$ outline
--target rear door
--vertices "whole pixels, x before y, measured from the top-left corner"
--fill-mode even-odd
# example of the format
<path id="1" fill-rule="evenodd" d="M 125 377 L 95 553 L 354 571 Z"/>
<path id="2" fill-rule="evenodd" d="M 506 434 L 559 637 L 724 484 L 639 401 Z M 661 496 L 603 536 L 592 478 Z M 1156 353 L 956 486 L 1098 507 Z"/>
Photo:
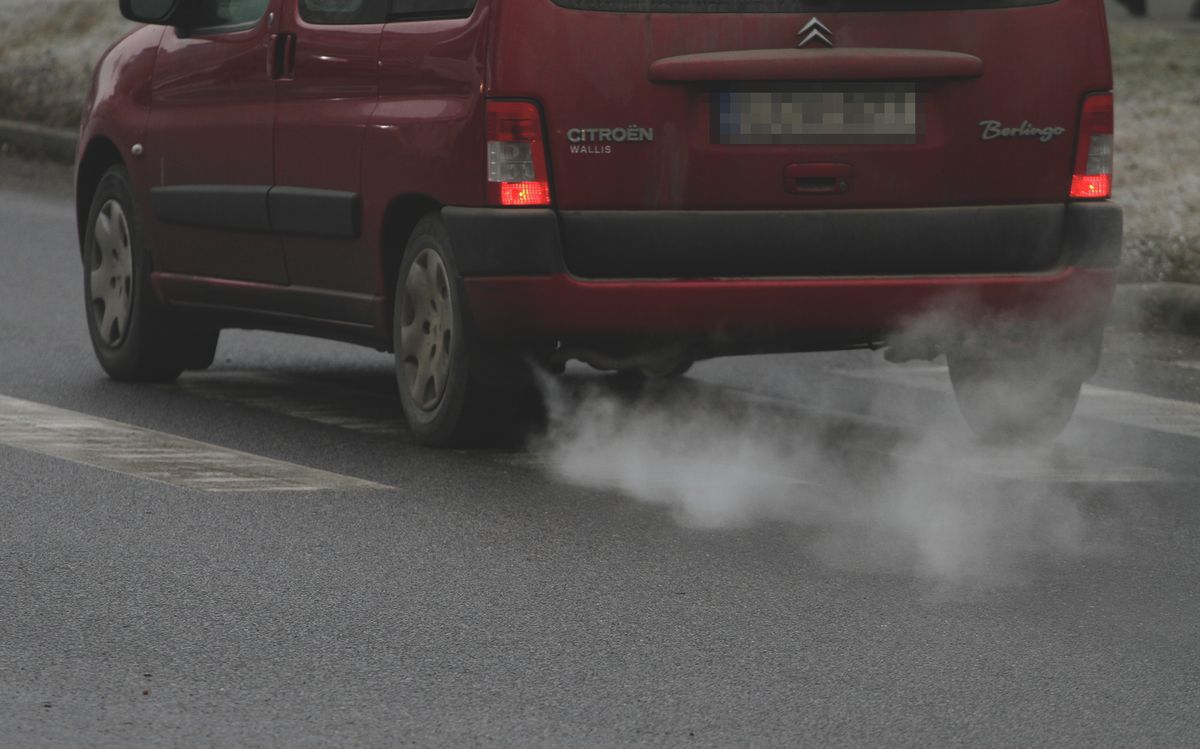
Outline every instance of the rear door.
<path id="1" fill-rule="evenodd" d="M 600 209 L 830 209 L 1063 202 L 1068 192 L 1080 104 L 1085 92 L 1112 87 L 1101 0 L 530 0 L 501 3 L 498 39 L 491 56 L 491 95 L 536 98 L 547 121 L 556 206 L 566 211 Z"/>
<path id="2" fill-rule="evenodd" d="M 332 291 L 365 293 L 372 290 L 373 257 L 361 244 L 361 177 L 364 134 L 377 103 L 380 37 L 389 12 L 390 0 L 285 0 L 284 16 L 280 28 L 280 64 L 275 129 L 275 185 L 270 198 L 273 221 L 283 240 L 292 285 Z M 346 296 L 349 308 L 330 310 L 331 315 L 371 318 L 367 307 Z"/>

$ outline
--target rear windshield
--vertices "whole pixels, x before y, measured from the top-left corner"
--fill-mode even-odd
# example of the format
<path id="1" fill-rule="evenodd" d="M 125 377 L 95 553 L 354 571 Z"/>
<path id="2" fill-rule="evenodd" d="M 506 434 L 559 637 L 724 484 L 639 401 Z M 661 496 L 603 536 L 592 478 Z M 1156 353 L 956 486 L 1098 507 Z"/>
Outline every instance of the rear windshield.
<path id="1" fill-rule="evenodd" d="M 570 9 L 620 12 L 699 13 L 772 13 L 929 10 L 963 10 L 1041 5 L 1053 3 L 1058 0 L 553 0 L 560 6 Z"/>

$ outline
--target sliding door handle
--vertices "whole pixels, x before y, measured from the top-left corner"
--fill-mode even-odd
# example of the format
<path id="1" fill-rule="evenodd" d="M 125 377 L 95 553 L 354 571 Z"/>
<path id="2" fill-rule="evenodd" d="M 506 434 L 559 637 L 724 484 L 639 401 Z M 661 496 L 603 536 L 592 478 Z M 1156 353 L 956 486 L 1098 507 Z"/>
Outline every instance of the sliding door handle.
<path id="1" fill-rule="evenodd" d="M 292 77 L 295 64 L 295 48 L 296 38 L 295 34 L 285 33 L 271 34 L 271 50 L 269 64 L 269 74 L 273 81 Z"/>

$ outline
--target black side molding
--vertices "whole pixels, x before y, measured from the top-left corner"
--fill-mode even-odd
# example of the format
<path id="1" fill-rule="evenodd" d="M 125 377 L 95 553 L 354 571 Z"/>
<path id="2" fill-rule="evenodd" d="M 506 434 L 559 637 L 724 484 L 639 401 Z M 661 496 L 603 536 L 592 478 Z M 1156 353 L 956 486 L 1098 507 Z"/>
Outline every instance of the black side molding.
<path id="1" fill-rule="evenodd" d="M 328 238 L 354 239 L 360 235 L 361 220 L 360 198 L 358 193 L 284 186 L 188 185 L 155 188 L 151 189 L 151 205 L 158 219 L 165 222 L 206 228 L 254 233 L 271 233 Z"/>
<path id="2" fill-rule="evenodd" d="M 360 199 L 357 193 L 307 188 L 276 186 L 270 190 L 268 200 L 271 227 L 278 233 L 314 237 L 351 239 L 358 238 L 360 231 Z"/>
<path id="3" fill-rule="evenodd" d="M 271 231 L 268 209 L 269 186 L 196 185 L 152 188 L 151 193 L 151 205 L 159 220 L 171 223 L 234 231 L 267 233 Z"/>

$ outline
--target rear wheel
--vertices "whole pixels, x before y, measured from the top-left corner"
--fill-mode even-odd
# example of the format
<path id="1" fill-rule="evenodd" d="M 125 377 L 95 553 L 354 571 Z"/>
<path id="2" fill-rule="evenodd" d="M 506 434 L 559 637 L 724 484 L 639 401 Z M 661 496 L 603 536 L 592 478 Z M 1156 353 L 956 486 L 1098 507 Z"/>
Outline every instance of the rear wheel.
<path id="1" fill-rule="evenodd" d="M 1139 17 L 1144 17 L 1147 11 L 1146 4 L 1146 0 L 1119 0 L 1129 11 L 1133 15 Z"/>
<path id="2" fill-rule="evenodd" d="M 437 215 L 429 215 L 419 222 L 410 238 L 401 263 L 395 297 L 393 332 L 397 379 L 403 411 L 412 432 L 419 442 L 432 446 L 460 445 L 476 441 L 491 424 L 494 401 L 489 391 L 479 381 L 484 360 L 473 337 L 457 267 L 449 238 Z"/>
<path id="3" fill-rule="evenodd" d="M 150 257 L 145 245 L 128 172 L 121 166 L 113 166 L 102 177 L 92 202 L 84 242 L 84 285 L 89 333 L 98 362 L 111 378 L 128 381 L 170 381 L 186 369 L 202 369 L 213 363 L 219 330 L 196 326 L 177 318 L 156 299 L 150 286 Z"/>
<path id="4" fill-rule="evenodd" d="M 1065 429 L 1076 408 L 1083 383 L 1094 371 L 1098 360 L 1101 335 L 1099 328 L 1083 335 L 1042 337 L 1035 336 L 1036 342 L 993 339 L 985 345 L 961 346 L 949 352 L 948 361 L 954 392 L 964 419 L 976 435 L 990 443 L 1043 443 L 1054 439 Z"/>

